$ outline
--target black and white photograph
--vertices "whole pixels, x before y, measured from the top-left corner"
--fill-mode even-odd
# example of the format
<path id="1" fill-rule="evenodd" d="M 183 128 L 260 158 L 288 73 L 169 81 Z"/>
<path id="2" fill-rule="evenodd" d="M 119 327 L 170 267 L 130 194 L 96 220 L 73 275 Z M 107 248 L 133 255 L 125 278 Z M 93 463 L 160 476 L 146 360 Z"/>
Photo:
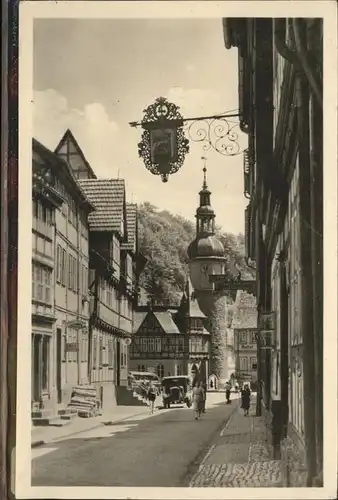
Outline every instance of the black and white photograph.
<path id="1" fill-rule="evenodd" d="M 337 387 L 336 272 L 337 114 L 336 7 L 334 2 L 31 2 L 20 4 L 20 67 L 19 94 L 20 144 L 18 404 L 16 491 L 39 498 L 157 498 L 252 498 L 335 498 L 336 489 Z"/>

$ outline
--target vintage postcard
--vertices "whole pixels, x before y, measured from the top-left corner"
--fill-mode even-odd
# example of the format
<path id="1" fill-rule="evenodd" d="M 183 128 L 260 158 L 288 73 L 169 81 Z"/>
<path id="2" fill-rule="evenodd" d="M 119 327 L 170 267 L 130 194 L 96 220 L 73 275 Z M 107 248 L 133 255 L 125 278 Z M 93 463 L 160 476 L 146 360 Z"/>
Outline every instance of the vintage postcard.
<path id="1" fill-rule="evenodd" d="M 336 409 L 337 209 L 337 115 L 336 6 L 334 2 L 177 2 L 21 1 L 19 8 L 19 248 L 17 431 L 15 466 L 15 497 L 24 498 L 334 498 L 336 493 L 337 417 Z"/>

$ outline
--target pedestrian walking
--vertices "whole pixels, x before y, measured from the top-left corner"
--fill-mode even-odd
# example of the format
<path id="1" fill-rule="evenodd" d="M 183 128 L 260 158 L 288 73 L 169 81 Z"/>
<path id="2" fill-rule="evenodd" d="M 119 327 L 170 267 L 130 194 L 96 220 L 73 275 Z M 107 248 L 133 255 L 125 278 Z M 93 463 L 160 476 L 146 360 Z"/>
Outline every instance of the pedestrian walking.
<path id="1" fill-rule="evenodd" d="M 154 413 L 154 409 L 157 391 L 156 392 L 156 388 L 152 382 L 151 382 L 149 386 L 147 395 L 149 403 L 150 411 L 151 415 L 152 414 Z"/>
<path id="2" fill-rule="evenodd" d="M 244 412 L 244 416 L 248 416 L 249 415 L 250 403 L 251 396 L 251 392 L 247 383 L 246 385 L 245 383 L 244 387 L 241 392 L 241 396 L 242 402 L 241 407 L 243 408 Z"/>
<path id="3" fill-rule="evenodd" d="M 204 397 L 202 405 L 202 413 L 205 413 L 206 404 L 207 392 L 206 384 L 204 383 L 202 383 L 201 386 L 204 392 Z"/>
<path id="4" fill-rule="evenodd" d="M 231 386 L 229 382 L 227 382 L 225 386 L 226 400 L 228 405 L 229 404 L 231 403 L 230 397 L 231 395 Z"/>
<path id="5" fill-rule="evenodd" d="M 196 420 L 200 419 L 203 408 L 204 399 L 205 397 L 203 388 L 200 382 L 197 382 L 192 391 L 192 400 L 195 419 Z"/>

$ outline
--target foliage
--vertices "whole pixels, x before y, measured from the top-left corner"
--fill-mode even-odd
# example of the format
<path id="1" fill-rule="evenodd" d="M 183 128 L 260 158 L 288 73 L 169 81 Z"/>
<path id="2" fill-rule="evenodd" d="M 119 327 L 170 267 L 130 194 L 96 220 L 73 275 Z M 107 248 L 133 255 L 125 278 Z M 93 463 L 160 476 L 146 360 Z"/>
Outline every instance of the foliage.
<path id="1" fill-rule="evenodd" d="M 180 299 L 188 273 L 187 256 L 188 245 L 195 239 L 195 225 L 190 221 L 179 215 L 174 215 L 166 210 L 160 210 L 148 202 L 139 206 L 139 250 L 144 254 L 148 261 L 141 278 L 141 285 L 147 293 L 163 303 L 177 304 Z M 216 234 L 225 246 L 225 254 L 229 259 L 230 273 L 235 276 L 240 269 L 243 278 L 250 271 L 245 264 L 243 235 L 236 236 L 232 234 L 222 232 L 218 227 Z M 232 263 L 236 263 L 237 269 Z"/>

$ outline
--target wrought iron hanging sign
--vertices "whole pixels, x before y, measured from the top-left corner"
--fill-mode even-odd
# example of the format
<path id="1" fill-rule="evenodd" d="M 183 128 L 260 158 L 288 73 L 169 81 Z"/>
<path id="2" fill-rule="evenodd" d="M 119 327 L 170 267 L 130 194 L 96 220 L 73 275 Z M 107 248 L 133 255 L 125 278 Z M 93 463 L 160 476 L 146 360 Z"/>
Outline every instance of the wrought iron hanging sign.
<path id="1" fill-rule="evenodd" d="M 169 175 L 178 171 L 183 164 L 186 155 L 189 151 L 189 142 L 186 138 L 183 129 L 183 118 L 179 111 L 179 107 L 162 97 L 155 99 L 155 103 L 147 107 L 144 111 L 144 117 L 141 123 L 132 122 L 130 125 L 134 127 L 141 125 L 143 129 L 141 140 L 138 146 L 139 155 L 143 160 L 146 167 L 149 171 L 155 175 L 160 175 L 163 182 L 167 182 Z"/>
<path id="2" fill-rule="evenodd" d="M 240 146 L 238 134 L 236 130 L 240 123 L 229 119 L 239 118 L 239 113 L 190 118 L 184 118 L 181 114 L 178 106 L 163 97 L 159 97 L 144 110 L 144 116 L 142 122 L 131 122 L 130 127 L 142 127 L 143 131 L 140 143 L 138 145 L 138 152 L 148 170 L 155 175 L 160 175 L 163 182 L 167 182 L 169 175 L 175 173 L 182 167 L 186 155 L 189 151 L 189 141 L 198 142 L 202 144 L 205 151 L 212 149 L 218 153 L 227 156 L 235 156 L 243 153 Z"/>

